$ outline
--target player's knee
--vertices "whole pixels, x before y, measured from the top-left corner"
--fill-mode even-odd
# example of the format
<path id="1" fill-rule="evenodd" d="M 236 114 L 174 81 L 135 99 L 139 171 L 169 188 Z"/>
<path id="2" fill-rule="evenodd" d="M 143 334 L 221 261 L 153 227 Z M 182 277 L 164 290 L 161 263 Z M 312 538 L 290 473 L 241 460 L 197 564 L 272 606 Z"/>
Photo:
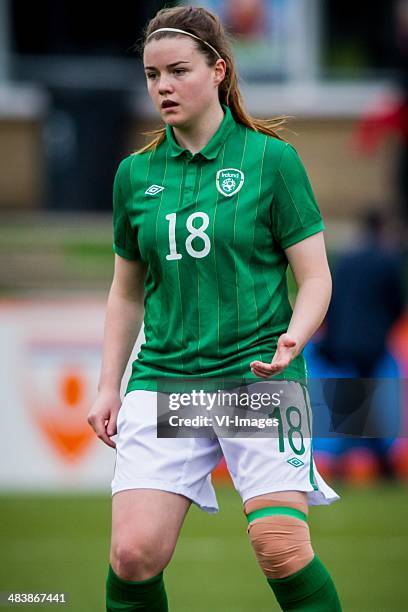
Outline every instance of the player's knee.
<path id="1" fill-rule="evenodd" d="M 112 545 L 111 556 L 111 563 L 113 568 L 117 575 L 126 580 L 145 580 L 156 575 L 164 569 L 170 560 L 171 553 L 168 549 L 154 542 L 154 540 L 141 537 L 136 539 L 119 541 Z"/>
<path id="2" fill-rule="evenodd" d="M 274 514 L 261 516 L 254 514 L 257 518 L 249 521 L 248 532 L 250 540 L 259 564 L 266 577 L 271 578 L 283 578 L 294 573 L 302 568 L 313 559 L 314 554 L 310 539 L 309 527 L 305 518 L 299 518 L 303 513 L 296 516 L 284 513 L 279 514 L 279 509 L 275 507 Z M 246 506 L 246 513 L 250 514 L 250 507 Z"/>

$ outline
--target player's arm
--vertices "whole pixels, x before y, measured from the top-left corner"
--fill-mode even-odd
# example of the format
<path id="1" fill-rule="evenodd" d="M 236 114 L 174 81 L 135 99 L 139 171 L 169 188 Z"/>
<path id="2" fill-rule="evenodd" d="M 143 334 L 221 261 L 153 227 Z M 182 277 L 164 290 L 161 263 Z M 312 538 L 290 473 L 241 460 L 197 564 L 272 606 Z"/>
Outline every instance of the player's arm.
<path id="1" fill-rule="evenodd" d="M 88 421 L 100 438 L 109 446 L 116 447 L 109 437 L 116 433 L 116 419 L 121 405 L 120 392 L 121 380 L 142 324 L 144 311 L 144 294 L 143 287 L 146 270 L 145 265 L 139 260 L 130 260 L 115 254 L 115 263 L 113 280 L 108 296 L 104 332 L 102 362 L 98 390 L 98 396 L 88 416 Z"/>
<path id="2" fill-rule="evenodd" d="M 320 326 L 327 312 L 332 292 L 332 280 L 327 258 L 323 232 L 319 232 L 286 249 L 285 252 L 294 275 L 298 288 L 298 292 L 296 298 L 290 323 L 287 332 L 296 342 L 296 355 L 300 352 L 311 337 Z"/>
<path id="3" fill-rule="evenodd" d="M 145 274 L 145 265 L 139 260 L 129 260 L 115 254 L 115 263 L 113 280 L 108 296 L 101 372 L 98 390 L 109 389 L 119 391 L 123 374 L 142 324 L 144 307 L 143 308 L 144 295 L 143 286 Z"/>
<path id="4" fill-rule="evenodd" d="M 292 316 L 286 333 L 281 335 L 279 339 L 277 349 L 271 364 L 257 361 L 251 363 L 251 368 L 256 375 L 265 378 L 279 373 L 286 368 L 293 359 L 298 355 L 305 345 L 321 324 L 326 314 L 330 301 L 332 289 L 332 281 L 326 253 L 323 232 L 319 232 L 285 249 L 286 256 L 295 278 L 298 287 L 298 291 L 293 310 Z"/>

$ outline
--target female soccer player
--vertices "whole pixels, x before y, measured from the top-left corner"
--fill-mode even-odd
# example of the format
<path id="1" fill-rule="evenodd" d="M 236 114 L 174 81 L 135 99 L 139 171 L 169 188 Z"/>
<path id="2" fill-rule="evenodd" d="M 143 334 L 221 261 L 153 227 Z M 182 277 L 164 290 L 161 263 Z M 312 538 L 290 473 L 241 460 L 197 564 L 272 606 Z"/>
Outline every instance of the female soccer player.
<path id="1" fill-rule="evenodd" d="M 229 41 L 217 16 L 202 8 L 180 7 L 162 10 L 149 22 L 144 39 L 144 65 L 150 98 L 165 124 L 146 147 L 122 160 L 114 181 L 114 235 L 115 269 L 108 300 L 99 393 L 87 419 L 100 439 L 117 450 L 113 482 L 112 538 L 106 602 L 108 611 L 141 610 L 156 612 L 168 610 L 162 571 L 170 560 L 184 519 L 192 502 L 208 513 L 218 510 L 210 475 L 223 453 L 247 517 L 249 537 L 261 569 L 283 610 L 337 611 L 341 609 L 333 581 L 311 546 L 307 521 L 308 505 L 330 503 L 339 498 L 316 471 L 311 452 L 309 405 L 300 380 L 306 377 L 302 348 L 323 320 L 331 295 L 331 279 L 326 257 L 321 216 L 304 169 L 295 149 L 276 135 L 277 122 L 253 119 L 244 109 Z M 228 378 L 258 384 L 272 376 L 297 395 L 303 411 L 292 405 L 281 411 L 288 428 L 286 438 L 264 437 L 158 438 L 156 404 L 159 379 Z M 144 309 L 145 341 L 134 364 L 123 403 L 120 398 L 120 382 L 142 323 Z M 293 311 L 289 305 L 285 275 L 289 263 L 299 288 Z"/>

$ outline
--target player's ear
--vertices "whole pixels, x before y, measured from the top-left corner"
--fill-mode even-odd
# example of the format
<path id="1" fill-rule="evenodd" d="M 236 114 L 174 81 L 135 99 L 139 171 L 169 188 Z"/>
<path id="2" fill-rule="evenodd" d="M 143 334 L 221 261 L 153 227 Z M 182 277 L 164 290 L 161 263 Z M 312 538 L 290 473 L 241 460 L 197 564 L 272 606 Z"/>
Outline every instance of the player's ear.
<path id="1" fill-rule="evenodd" d="M 218 86 L 224 79 L 226 75 L 226 62 L 222 58 L 218 58 L 214 67 L 214 84 Z"/>

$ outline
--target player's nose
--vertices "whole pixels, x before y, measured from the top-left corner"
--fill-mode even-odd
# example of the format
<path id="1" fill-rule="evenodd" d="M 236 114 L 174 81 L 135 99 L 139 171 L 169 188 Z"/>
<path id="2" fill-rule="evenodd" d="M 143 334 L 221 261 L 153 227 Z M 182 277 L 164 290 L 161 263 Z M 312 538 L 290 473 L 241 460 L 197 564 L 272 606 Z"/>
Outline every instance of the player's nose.
<path id="1" fill-rule="evenodd" d="M 161 95 L 165 95 L 174 90 L 169 79 L 165 76 L 161 76 L 159 81 L 158 90 Z"/>

